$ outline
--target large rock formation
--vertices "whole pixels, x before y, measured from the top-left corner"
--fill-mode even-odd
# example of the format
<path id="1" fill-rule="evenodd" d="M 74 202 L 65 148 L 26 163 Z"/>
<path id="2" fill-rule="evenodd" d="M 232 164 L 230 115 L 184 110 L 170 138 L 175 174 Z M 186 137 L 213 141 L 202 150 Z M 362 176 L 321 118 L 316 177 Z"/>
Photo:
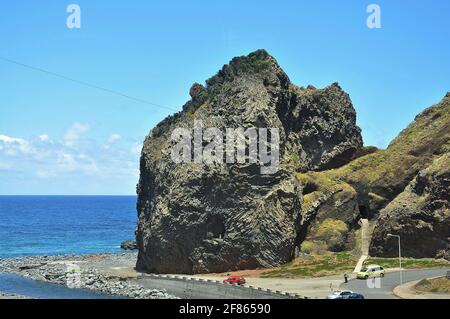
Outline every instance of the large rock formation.
<path id="1" fill-rule="evenodd" d="M 336 83 L 322 89 L 295 87 L 275 60 L 262 49 L 247 56 L 235 58 L 212 78 L 206 81 L 206 87 L 195 83 L 190 90 L 192 99 L 184 105 L 183 111 L 162 121 L 145 140 L 141 160 L 141 175 L 138 187 L 138 224 L 137 241 L 139 249 L 137 268 L 151 272 L 182 273 L 217 272 L 249 268 L 276 266 L 291 260 L 302 238 L 305 218 L 302 213 L 302 198 L 305 187 L 294 176 L 294 172 L 335 168 L 348 162 L 361 150 L 362 142 L 359 128 L 355 124 L 355 112 L 349 97 Z M 194 122 L 202 124 L 203 128 L 215 127 L 224 132 L 228 128 L 277 128 L 279 132 L 279 146 L 280 158 L 277 171 L 270 174 L 261 174 L 261 161 L 254 163 L 176 163 L 170 155 L 174 144 L 172 134 L 176 128 L 193 128 Z"/>
<path id="2" fill-rule="evenodd" d="M 190 90 L 191 100 L 184 105 L 182 111 L 165 119 L 153 129 L 145 141 L 141 158 L 141 173 L 138 189 L 138 218 L 137 243 L 139 251 L 137 268 L 150 272 L 179 273 L 219 272 L 239 269 L 276 266 L 292 260 L 298 248 L 306 253 L 316 251 L 347 251 L 355 248 L 359 239 L 359 219 L 366 218 L 376 225 L 370 254 L 380 256 L 395 256 L 396 247 L 385 238 L 390 231 L 403 237 L 405 256 L 449 258 L 449 195 L 448 156 L 450 149 L 450 94 L 438 104 L 424 111 L 384 150 L 363 146 L 360 131 L 355 122 L 355 112 L 348 95 L 335 83 L 323 89 L 301 88 L 293 85 L 273 57 L 261 49 L 247 56 L 235 58 L 204 85 L 195 83 Z M 268 141 L 258 140 L 258 149 L 279 140 L 279 160 L 274 171 L 267 171 L 267 163 L 260 156 L 255 163 L 247 150 L 245 162 L 216 161 L 229 157 L 215 150 L 209 153 L 217 159 L 198 157 L 197 147 L 207 150 L 213 137 L 190 141 L 186 159 L 194 158 L 193 162 L 178 162 L 172 156 L 178 142 L 179 129 L 185 128 L 190 136 L 213 127 L 225 134 L 218 142 L 228 142 L 227 129 L 276 128 L 279 134 L 271 134 Z M 277 148 L 270 148 L 273 156 Z"/>
<path id="3" fill-rule="evenodd" d="M 404 191 L 399 195 L 382 210 L 375 229 L 370 250 L 371 255 L 393 257 L 398 256 L 397 239 L 388 237 L 389 233 L 401 236 L 403 255 L 416 258 L 427 257 L 434 257 L 450 259 L 450 153 L 446 153 L 434 160 L 429 167 L 419 172 L 412 182 L 408 185 Z"/>

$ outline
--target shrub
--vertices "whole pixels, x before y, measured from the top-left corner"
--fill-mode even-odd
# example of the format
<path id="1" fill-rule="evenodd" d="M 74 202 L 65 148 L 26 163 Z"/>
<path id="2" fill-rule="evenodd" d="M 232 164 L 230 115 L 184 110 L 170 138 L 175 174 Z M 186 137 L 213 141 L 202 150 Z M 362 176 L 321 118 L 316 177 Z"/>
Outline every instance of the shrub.
<path id="1" fill-rule="evenodd" d="M 325 252 L 327 247 L 326 243 L 319 241 L 305 240 L 301 245 L 300 249 L 302 253 L 311 254 L 317 253 L 320 254 Z"/>
<path id="2" fill-rule="evenodd" d="M 342 250 L 345 244 L 345 239 L 348 231 L 348 227 L 346 223 L 340 220 L 328 218 L 318 225 L 317 230 L 315 234 L 315 239 L 321 240 L 325 242 L 329 250 L 334 251 L 338 251 Z"/>

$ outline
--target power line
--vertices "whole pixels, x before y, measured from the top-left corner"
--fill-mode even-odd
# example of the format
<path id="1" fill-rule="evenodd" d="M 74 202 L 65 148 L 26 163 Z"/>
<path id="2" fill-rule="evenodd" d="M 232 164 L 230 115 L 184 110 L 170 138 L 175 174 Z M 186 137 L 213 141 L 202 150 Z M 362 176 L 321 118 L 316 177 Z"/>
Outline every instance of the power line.
<path id="1" fill-rule="evenodd" d="M 125 98 L 141 103 L 168 110 L 173 111 L 178 111 L 171 107 L 166 106 L 155 103 L 139 98 L 134 97 L 127 94 L 110 89 L 103 87 L 90 83 L 72 78 L 67 76 L 50 71 L 37 67 L 26 64 L 0 56 L 0 60 L 26 68 L 39 72 L 54 76 L 62 79 L 76 83 L 80 85 L 88 87 L 119 96 Z"/>

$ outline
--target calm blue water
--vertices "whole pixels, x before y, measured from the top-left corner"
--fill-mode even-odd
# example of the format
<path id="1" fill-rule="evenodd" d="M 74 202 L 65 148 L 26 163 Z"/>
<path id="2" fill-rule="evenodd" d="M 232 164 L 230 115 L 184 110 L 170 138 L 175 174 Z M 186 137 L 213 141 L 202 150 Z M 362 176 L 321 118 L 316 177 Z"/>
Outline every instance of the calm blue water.
<path id="1" fill-rule="evenodd" d="M 0 257 L 11 257 L 31 255 L 79 254 L 107 252 L 118 252 L 122 241 L 134 238 L 134 231 L 136 224 L 136 196 L 0 196 Z"/>
<path id="2" fill-rule="evenodd" d="M 0 274 L 0 291 L 7 293 L 17 294 L 34 298 L 45 299 L 118 299 L 122 297 L 105 294 L 85 289 L 74 288 L 72 289 L 65 286 L 44 282 L 32 280 L 15 275 L 9 274 Z"/>

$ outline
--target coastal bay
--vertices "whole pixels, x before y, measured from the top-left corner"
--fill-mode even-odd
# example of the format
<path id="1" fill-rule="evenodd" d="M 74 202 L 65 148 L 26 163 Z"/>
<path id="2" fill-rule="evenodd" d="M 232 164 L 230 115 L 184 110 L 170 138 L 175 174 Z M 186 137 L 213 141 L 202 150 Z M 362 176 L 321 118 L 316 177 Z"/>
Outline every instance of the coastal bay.
<path id="1" fill-rule="evenodd" d="M 120 298 L 149 299 L 172 299 L 176 297 L 161 290 L 144 288 L 134 279 L 139 275 L 132 270 L 137 257 L 136 252 L 128 252 L 124 253 L 83 255 L 35 256 L 0 259 L 0 276 L 3 274 L 20 276 L 25 279 L 30 279 L 41 283 L 54 284 L 76 290 L 86 290 L 96 292 L 102 295 L 86 295 L 91 298 L 107 298 L 111 297 Z M 2 286 L 0 282 L 0 296 L 7 299 L 28 298 L 39 298 L 39 295 L 25 296 L 9 291 L 2 291 Z M 64 294 L 56 294 L 54 298 L 63 298 Z M 16 292 L 21 290 L 16 287 Z M 48 297 L 47 294 L 41 297 Z"/>

